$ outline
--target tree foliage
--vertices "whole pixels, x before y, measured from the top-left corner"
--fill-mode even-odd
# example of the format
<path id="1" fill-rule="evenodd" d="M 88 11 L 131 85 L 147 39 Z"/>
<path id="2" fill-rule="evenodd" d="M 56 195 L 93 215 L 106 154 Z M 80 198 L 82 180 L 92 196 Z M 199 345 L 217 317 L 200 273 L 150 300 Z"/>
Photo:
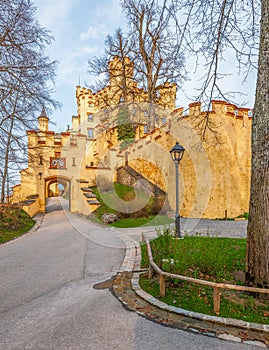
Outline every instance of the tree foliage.
<path id="1" fill-rule="evenodd" d="M 135 130 L 130 117 L 130 112 L 128 106 L 123 105 L 119 107 L 119 110 L 117 118 L 117 137 L 118 141 L 122 141 L 121 146 L 123 148 L 127 147 L 127 145 L 128 145 L 134 141 L 135 137 Z"/>
<path id="2" fill-rule="evenodd" d="M 25 130 L 33 128 L 35 124 L 35 116 L 36 112 L 41 110 L 43 104 L 49 107 L 55 107 L 59 104 L 51 98 L 52 84 L 55 74 L 56 62 L 50 60 L 44 53 L 46 45 L 50 44 L 52 40 L 50 33 L 39 25 L 35 18 L 35 9 L 30 0 L 2 0 L 0 3 L 0 142 L 0 155 L 1 159 L 0 174 L 1 202 L 4 201 L 8 183 L 12 178 L 13 170 L 17 169 L 25 161 L 26 149 Z"/>

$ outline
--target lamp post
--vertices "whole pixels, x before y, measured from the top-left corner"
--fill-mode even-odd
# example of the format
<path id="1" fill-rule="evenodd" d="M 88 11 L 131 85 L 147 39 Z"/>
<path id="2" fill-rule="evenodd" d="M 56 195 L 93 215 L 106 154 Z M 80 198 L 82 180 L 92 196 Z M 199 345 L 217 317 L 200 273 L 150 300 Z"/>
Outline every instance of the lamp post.
<path id="1" fill-rule="evenodd" d="M 185 151 L 184 147 L 178 144 L 180 143 L 176 142 L 175 146 L 170 150 L 170 153 L 173 160 L 175 164 L 176 174 L 176 204 L 175 223 L 175 229 L 176 235 L 178 238 L 182 238 L 180 230 L 180 223 L 179 204 L 179 186 L 178 182 L 179 168 L 179 164 L 181 159 L 182 159 L 184 151 Z"/>

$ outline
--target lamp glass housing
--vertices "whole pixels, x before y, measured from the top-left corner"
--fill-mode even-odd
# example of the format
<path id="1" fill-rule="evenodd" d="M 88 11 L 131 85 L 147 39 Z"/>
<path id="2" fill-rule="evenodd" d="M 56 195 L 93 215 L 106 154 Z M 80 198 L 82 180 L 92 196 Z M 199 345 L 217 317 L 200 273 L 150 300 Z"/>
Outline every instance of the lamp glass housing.
<path id="1" fill-rule="evenodd" d="M 179 144 L 177 141 L 176 144 L 171 150 L 170 153 L 173 160 L 174 161 L 179 163 L 183 156 L 183 154 L 185 150 L 183 146 L 179 145 Z"/>

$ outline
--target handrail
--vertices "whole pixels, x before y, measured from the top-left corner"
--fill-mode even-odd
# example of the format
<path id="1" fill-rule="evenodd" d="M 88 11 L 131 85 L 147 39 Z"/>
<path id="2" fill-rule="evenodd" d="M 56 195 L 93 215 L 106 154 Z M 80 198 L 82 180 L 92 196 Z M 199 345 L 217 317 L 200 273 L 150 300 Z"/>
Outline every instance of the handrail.
<path id="1" fill-rule="evenodd" d="M 147 249 L 149 260 L 149 278 L 151 279 L 153 275 L 153 269 L 160 277 L 160 296 L 163 297 L 165 296 L 165 277 L 169 277 L 191 282 L 202 285 L 210 286 L 210 287 L 214 288 L 214 303 L 213 301 L 214 308 L 214 312 L 219 316 L 220 310 L 220 295 L 221 297 L 220 289 L 225 289 L 238 290 L 242 291 L 269 294 L 269 289 L 260 288 L 234 285 L 230 284 L 213 282 L 175 274 L 163 271 L 154 261 L 153 258 L 150 243 L 148 239 L 146 239 Z"/>

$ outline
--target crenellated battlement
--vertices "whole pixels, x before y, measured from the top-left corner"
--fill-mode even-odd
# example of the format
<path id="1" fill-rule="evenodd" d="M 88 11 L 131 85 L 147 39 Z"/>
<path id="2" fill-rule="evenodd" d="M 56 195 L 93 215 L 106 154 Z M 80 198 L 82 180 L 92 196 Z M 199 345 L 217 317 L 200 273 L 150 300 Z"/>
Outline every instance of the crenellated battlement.
<path id="1" fill-rule="evenodd" d="M 249 108 L 247 108 L 239 107 L 234 104 L 229 103 L 225 101 L 219 100 L 212 100 L 211 103 L 211 109 L 208 111 L 203 111 L 201 102 L 194 102 L 189 104 L 189 112 L 187 116 L 185 117 L 197 117 L 205 115 L 209 113 L 209 115 L 213 117 L 217 115 L 232 117 L 235 120 L 243 120 L 244 124 L 248 122 L 250 122 L 250 126 L 251 124 L 252 118 L 252 114 L 253 110 Z"/>

